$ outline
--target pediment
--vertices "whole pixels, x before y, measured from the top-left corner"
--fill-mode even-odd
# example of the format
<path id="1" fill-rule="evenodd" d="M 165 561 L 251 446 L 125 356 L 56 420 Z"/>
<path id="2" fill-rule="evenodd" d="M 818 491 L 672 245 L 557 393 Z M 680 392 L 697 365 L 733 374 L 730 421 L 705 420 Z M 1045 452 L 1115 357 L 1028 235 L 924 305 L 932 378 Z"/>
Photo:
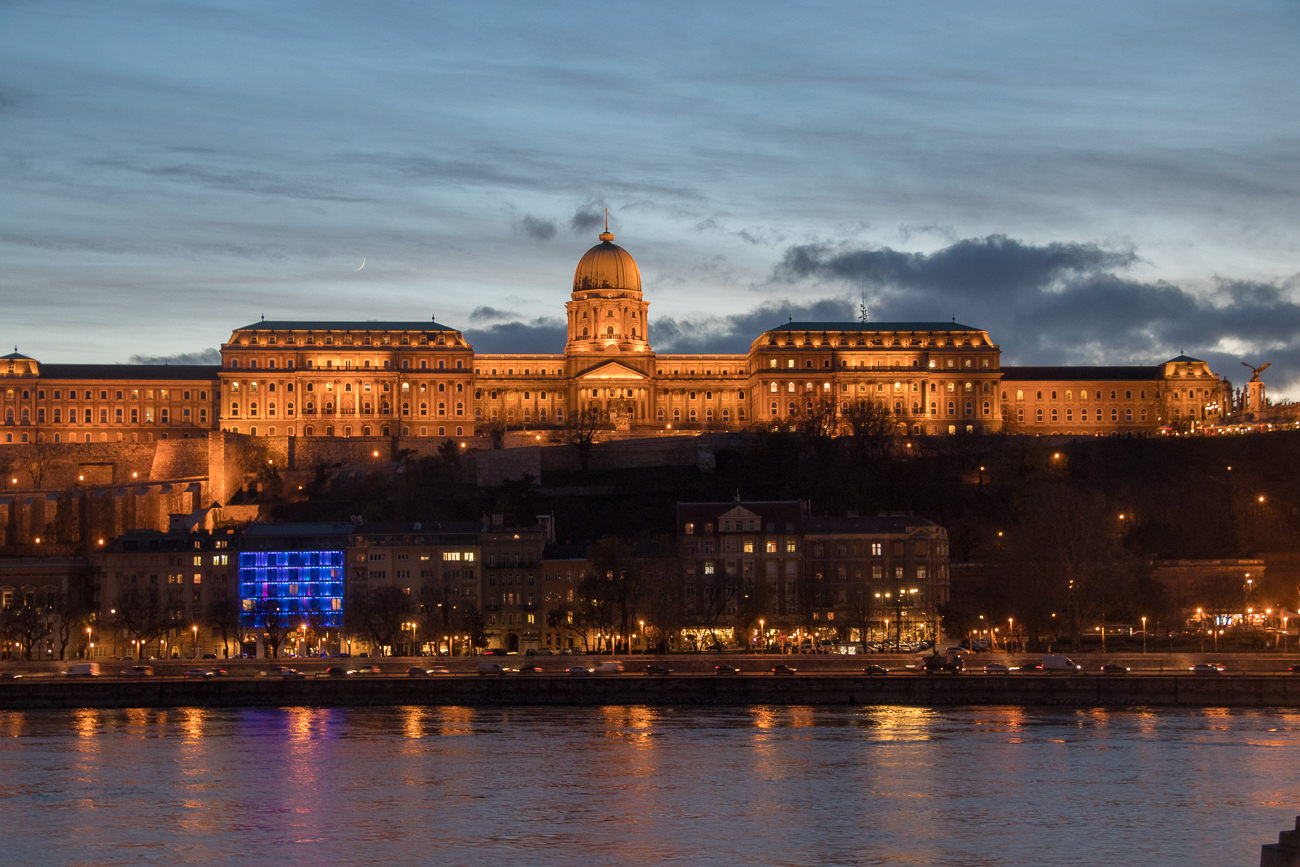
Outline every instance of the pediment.
<path id="1" fill-rule="evenodd" d="M 615 361 L 611 361 L 584 372 L 577 377 L 580 380 L 594 380 L 598 381 L 619 380 L 628 380 L 645 381 L 649 379 L 646 374 Z"/>

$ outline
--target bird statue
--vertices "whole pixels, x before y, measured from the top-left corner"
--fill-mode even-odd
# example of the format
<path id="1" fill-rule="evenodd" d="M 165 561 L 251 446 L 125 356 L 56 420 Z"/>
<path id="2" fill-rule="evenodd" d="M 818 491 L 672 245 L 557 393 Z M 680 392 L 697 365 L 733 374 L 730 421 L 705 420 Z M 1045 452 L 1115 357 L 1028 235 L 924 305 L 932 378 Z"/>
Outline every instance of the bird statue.
<path id="1" fill-rule="evenodd" d="M 1260 374 L 1271 365 L 1271 362 L 1266 363 L 1257 368 L 1245 362 L 1241 362 L 1243 366 L 1245 366 L 1251 369 L 1253 373 L 1253 375 L 1250 381 L 1253 382 L 1258 382 Z"/>

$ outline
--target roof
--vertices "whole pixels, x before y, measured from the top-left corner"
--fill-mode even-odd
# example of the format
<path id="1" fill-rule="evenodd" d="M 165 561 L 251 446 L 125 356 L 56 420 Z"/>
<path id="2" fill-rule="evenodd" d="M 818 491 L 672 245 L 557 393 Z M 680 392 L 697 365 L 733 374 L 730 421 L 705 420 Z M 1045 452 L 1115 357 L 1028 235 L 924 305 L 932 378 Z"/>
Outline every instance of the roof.
<path id="1" fill-rule="evenodd" d="M 458 535 L 478 535 L 482 530 L 482 523 L 478 521 L 380 521 L 357 525 L 352 534 L 358 536 L 427 536 L 453 534 Z"/>
<path id="2" fill-rule="evenodd" d="M 458 331 L 458 329 L 431 321 L 393 321 L 371 320 L 354 321 L 286 320 L 262 320 L 234 330 L 239 331 L 400 331 L 439 332 Z"/>
<path id="3" fill-rule="evenodd" d="M 1184 354 L 1181 354 L 1177 357 L 1165 363 L 1181 362 L 1185 363 L 1189 362 L 1194 363 L 1204 363 L 1203 360 L 1190 357 Z"/>
<path id="4" fill-rule="evenodd" d="M 316 523 L 254 524 L 247 527 L 242 533 L 247 537 L 321 536 L 351 534 L 359 525 L 352 522 L 341 522 L 337 523 L 323 522 Z"/>
<path id="5" fill-rule="evenodd" d="M 1064 366 L 1036 366 L 1032 367 L 1002 367 L 1002 381 L 1100 381 L 1113 380 L 1142 381 L 1163 380 L 1164 374 L 1162 367 L 1140 366 L 1108 366 L 1086 367 Z"/>
<path id="6" fill-rule="evenodd" d="M 0 360 L 37 360 L 16 351 L 14 352 L 0 357 Z"/>
<path id="7" fill-rule="evenodd" d="M 677 503 L 677 514 L 679 522 L 692 522 L 696 523 L 715 522 L 722 516 L 737 508 L 742 508 L 758 516 L 765 521 L 797 524 L 802 518 L 802 503 L 796 499 L 787 501 L 732 501 L 709 503 Z"/>
<path id="8" fill-rule="evenodd" d="M 218 378 L 219 366 L 215 365 L 116 364 L 41 364 L 40 379 L 146 380 L 176 380 L 213 381 Z"/>
<path id="9" fill-rule="evenodd" d="M 887 322 L 796 322 L 792 321 L 766 331 L 840 331 L 863 332 L 982 332 L 982 329 L 950 321 L 946 322 L 907 321 Z"/>
<path id="10" fill-rule="evenodd" d="M 921 527 L 939 527 L 936 523 L 923 517 L 908 515 L 890 515 L 886 516 L 836 517 L 805 518 L 804 533 L 810 535 L 906 533 Z"/>
<path id="11" fill-rule="evenodd" d="M 542 559 L 549 561 L 562 561 L 566 560 L 577 561 L 584 561 L 588 559 L 588 545 L 584 543 L 570 543 L 566 544 L 552 543 L 547 543 L 543 550 Z"/>

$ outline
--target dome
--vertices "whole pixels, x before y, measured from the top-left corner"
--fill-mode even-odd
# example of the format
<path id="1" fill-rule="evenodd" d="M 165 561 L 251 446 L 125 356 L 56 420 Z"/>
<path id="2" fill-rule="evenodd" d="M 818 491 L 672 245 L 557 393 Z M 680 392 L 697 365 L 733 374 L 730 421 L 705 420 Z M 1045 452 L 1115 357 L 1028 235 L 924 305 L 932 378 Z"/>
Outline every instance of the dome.
<path id="1" fill-rule="evenodd" d="M 637 264 L 627 251 L 613 243 L 614 235 L 607 231 L 599 235 L 601 243 L 589 249 L 578 263 L 574 276 L 573 291 L 612 289 L 641 292 L 641 281 Z"/>

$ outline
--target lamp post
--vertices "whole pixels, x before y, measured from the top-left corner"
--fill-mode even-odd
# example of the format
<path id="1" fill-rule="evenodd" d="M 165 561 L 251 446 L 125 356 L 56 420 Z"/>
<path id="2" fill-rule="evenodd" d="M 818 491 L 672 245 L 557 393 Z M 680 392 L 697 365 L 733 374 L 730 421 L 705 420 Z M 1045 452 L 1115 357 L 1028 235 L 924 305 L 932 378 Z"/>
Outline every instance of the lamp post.
<path id="1" fill-rule="evenodd" d="M 192 654 L 194 659 L 198 660 L 197 637 L 198 625 L 192 625 Z"/>
<path id="2" fill-rule="evenodd" d="M 760 636 L 762 640 L 763 650 L 767 649 L 766 648 L 765 620 L 760 617 Z"/>
<path id="3" fill-rule="evenodd" d="M 1103 654 L 1106 652 L 1105 647 L 1105 631 L 1104 626 L 1098 626 L 1097 629 L 1101 636 L 1102 650 Z"/>
<path id="4" fill-rule="evenodd" d="M 1146 631 L 1147 617 L 1143 616 L 1141 619 L 1143 627 L 1143 653 L 1146 654 L 1147 650 L 1147 633 Z"/>
<path id="5" fill-rule="evenodd" d="M 86 629 L 87 635 L 87 648 L 85 658 L 90 660 L 91 654 L 91 648 L 93 648 L 92 637 L 92 627 L 88 626 Z"/>

